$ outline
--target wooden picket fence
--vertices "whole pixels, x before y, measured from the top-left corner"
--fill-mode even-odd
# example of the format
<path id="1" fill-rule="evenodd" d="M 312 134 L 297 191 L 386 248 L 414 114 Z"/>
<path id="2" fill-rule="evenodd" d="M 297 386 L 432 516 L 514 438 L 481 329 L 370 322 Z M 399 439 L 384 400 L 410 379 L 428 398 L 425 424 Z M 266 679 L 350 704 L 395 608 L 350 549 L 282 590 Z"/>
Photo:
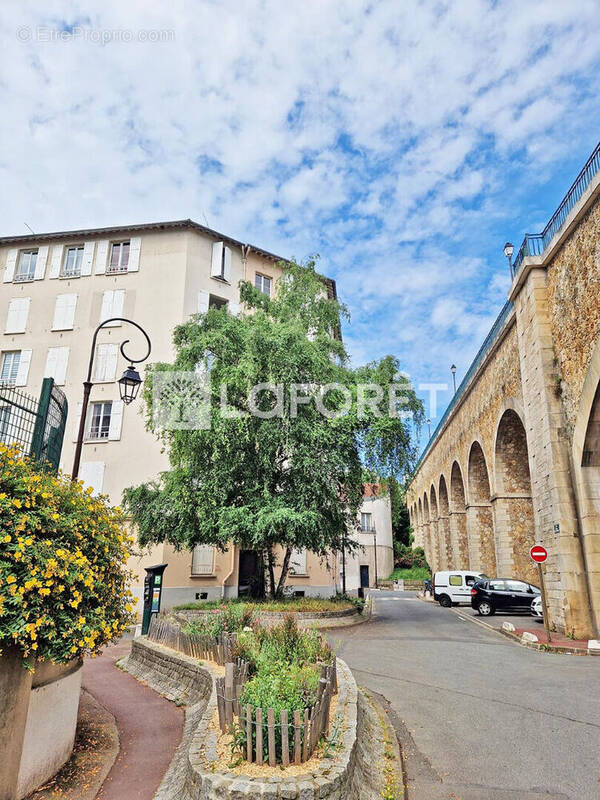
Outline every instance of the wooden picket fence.
<path id="1" fill-rule="evenodd" d="M 213 637 L 187 633 L 179 626 L 157 616 L 153 616 L 150 623 L 148 634 L 149 639 L 163 645 L 179 651 L 201 660 L 210 660 L 222 666 L 233 661 L 233 648 L 237 637 L 235 633 L 222 633 L 217 639 Z"/>
<path id="2" fill-rule="evenodd" d="M 236 725 L 240 735 L 240 744 L 244 759 L 261 765 L 266 761 L 271 766 L 303 763 L 311 757 L 321 738 L 328 735 L 331 698 L 338 690 L 335 657 L 332 664 L 322 666 L 316 702 L 312 707 L 294 711 L 256 708 L 250 705 L 240 705 L 240 697 L 245 679 L 243 668 L 238 665 L 226 664 L 226 676 L 217 680 L 216 688 L 220 727 L 223 732 L 232 731 Z"/>
<path id="3" fill-rule="evenodd" d="M 303 763 L 311 757 L 321 738 L 328 735 L 331 698 L 337 691 L 337 669 L 335 656 L 331 665 L 322 665 L 315 705 L 302 710 L 293 711 L 256 708 L 250 705 L 241 706 L 240 699 L 244 685 L 248 678 L 248 664 L 240 658 L 234 661 L 232 653 L 237 634 L 221 634 L 218 639 L 184 632 L 179 626 L 155 615 L 151 621 L 148 634 L 149 639 L 198 659 L 210 660 L 225 667 L 225 677 L 216 679 L 216 688 L 219 724 L 222 732 L 241 732 L 239 739 L 245 760 L 259 764 L 266 762 L 271 766 Z"/>

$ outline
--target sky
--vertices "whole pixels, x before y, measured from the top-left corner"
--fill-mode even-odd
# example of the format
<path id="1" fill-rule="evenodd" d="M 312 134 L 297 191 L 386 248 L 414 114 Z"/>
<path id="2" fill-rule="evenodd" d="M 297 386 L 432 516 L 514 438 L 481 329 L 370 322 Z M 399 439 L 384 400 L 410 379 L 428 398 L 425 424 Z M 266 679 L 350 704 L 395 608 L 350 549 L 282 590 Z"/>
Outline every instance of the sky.
<path id="1" fill-rule="evenodd" d="M 339 295 L 352 315 L 342 334 L 355 365 L 394 353 L 424 399 L 434 427 L 451 395 L 450 364 L 455 363 L 459 382 L 506 299 L 510 274 L 502 250 L 506 239 L 519 246 L 525 232 L 540 232 L 600 137 L 600 12 L 596 0 L 494 2 L 483 0 L 444 2 L 333 0 L 168 0 L 86 0 L 4 1 L 0 6 L 0 206 L 0 236 L 27 233 L 26 223 L 37 232 L 190 218 L 233 237 L 300 261 L 319 253 L 321 271 L 337 280 Z M 425 383 L 448 384 L 430 409 Z"/>

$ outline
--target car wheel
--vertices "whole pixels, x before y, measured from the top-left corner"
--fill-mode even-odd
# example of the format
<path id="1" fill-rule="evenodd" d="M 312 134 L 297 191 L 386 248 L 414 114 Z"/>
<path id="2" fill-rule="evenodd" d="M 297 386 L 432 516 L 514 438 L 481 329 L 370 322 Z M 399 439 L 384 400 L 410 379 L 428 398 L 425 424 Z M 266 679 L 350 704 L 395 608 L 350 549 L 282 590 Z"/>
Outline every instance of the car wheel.
<path id="1" fill-rule="evenodd" d="M 450 599 L 447 595 L 441 595 L 439 599 L 439 605 L 445 608 L 449 608 L 453 605 Z"/>
<path id="2" fill-rule="evenodd" d="M 495 614 L 495 610 L 492 604 L 487 600 L 482 600 L 479 604 L 477 609 L 480 616 L 490 616 Z"/>

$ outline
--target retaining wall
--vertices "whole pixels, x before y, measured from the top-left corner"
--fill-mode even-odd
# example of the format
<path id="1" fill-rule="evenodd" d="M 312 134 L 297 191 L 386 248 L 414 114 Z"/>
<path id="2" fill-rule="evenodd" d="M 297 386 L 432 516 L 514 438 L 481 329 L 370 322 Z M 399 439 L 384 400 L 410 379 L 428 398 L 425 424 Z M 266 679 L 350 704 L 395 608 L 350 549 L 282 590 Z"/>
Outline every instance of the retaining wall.
<path id="1" fill-rule="evenodd" d="M 320 628 L 339 627 L 357 622 L 362 618 L 357 609 L 353 607 L 351 608 L 332 611 L 314 612 L 302 612 L 280 611 L 275 612 L 257 611 L 255 617 L 259 623 L 266 627 L 272 627 L 281 623 L 287 614 L 293 613 L 299 628 Z M 179 610 L 171 613 L 175 618 L 189 622 L 204 617 L 208 617 L 215 612 L 196 610 Z"/>
<path id="2" fill-rule="evenodd" d="M 130 673 L 170 699 L 180 702 L 188 702 L 184 734 L 176 755 L 155 796 L 155 800 L 213 800 L 253 798 L 269 800 L 374 800 L 381 797 L 381 788 L 374 785 L 369 764 L 372 760 L 368 736 L 364 736 L 361 746 L 357 748 L 357 739 L 361 736 L 366 704 L 358 702 L 358 691 L 355 680 L 345 662 L 338 659 L 338 693 L 336 710 L 332 722 L 327 756 L 316 760 L 303 775 L 289 776 L 282 770 L 276 777 L 262 778 L 213 771 L 217 756 L 217 732 L 211 724 L 217 707 L 214 686 L 215 670 L 209 665 L 140 637 L 134 640 L 131 653 L 123 665 Z M 371 776 L 365 783 L 364 775 Z"/>

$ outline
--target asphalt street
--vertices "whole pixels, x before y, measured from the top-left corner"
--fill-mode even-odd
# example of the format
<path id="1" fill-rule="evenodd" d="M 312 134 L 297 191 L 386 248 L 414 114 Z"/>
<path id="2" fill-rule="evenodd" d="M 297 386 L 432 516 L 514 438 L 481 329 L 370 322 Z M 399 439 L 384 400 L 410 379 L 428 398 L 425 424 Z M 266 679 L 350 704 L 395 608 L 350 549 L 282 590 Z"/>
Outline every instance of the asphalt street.
<path id="1" fill-rule="evenodd" d="M 333 631 L 329 639 L 338 646 L 338 653 L 351 667 L 359 684 L 387 697 L 406 757 L 409 800 L 536 800 L 545 799 L 596 800 L 600 797 L 600 658 L 560 655 L 533 651 L 458 616 L 451 610 L 423 602 L 410 593 L 377 593 L 374 597 L 372 621 L 344 631 Z"/>

